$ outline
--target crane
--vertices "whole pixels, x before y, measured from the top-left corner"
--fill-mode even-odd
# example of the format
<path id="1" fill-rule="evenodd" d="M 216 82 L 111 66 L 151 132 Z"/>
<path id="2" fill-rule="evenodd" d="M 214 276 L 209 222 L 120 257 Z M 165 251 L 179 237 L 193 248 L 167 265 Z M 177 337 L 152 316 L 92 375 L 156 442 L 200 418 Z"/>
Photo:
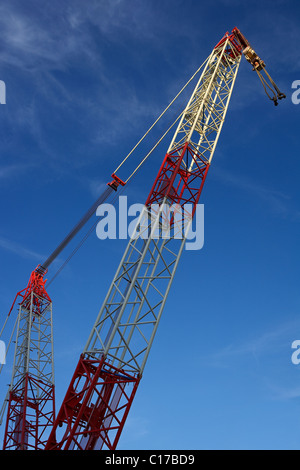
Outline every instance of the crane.
<path id="1" fill-rule="evenodd" d="M 231 33 L 227 32 L 214 48 L 201 67 L 201 75 L 185 108 L 179 117 L 178 125 L 147 198 L 134 233 L 129 241 L 83 350 L 58 413 L 55 417 L 52 318 L 52 302 L 46 290 L 45 276 L 50 265 L 88 221 L 98 206 L 126 183 L 114 173 L 104 192 L 48 258 L 32 272 L 27 287 L 16 295 L 10 314 L 17 299 L 20 298 L 17 333 L 12 380 L 7 397 L 8 408 L 3 449 L 16 449 L 78 450 L 115 449 L 117 445 L 144 370 L 160 320 L 210 166 L 225 118 L 242 56 L 250 63 L 257 74 L 269 98 L 277 106 L 279 100 L 285 97 L 266 70 L 265 65 L 238 28 L 234 28 Z M 33 360 L 33 350 L 38 358 Z"/>

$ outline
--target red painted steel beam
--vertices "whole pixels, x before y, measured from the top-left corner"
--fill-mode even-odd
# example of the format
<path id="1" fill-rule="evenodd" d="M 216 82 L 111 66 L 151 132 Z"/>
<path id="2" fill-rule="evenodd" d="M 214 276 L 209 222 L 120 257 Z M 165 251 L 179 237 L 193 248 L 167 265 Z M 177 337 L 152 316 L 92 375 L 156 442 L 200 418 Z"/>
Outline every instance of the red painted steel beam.
<path id="1" fill-rule="evenodd" d="M 100 360 L 86 358 L 82 355 L 79 361 L 53 428 L 48 440 L 45 450 L 86 450 L 115 449 L 119 439 L 139 383 L 140 378 L 129 374 L 108 364 L 103 356 Z M 63 435 L 57 441 L 57 433 L 63 427 Z"/>

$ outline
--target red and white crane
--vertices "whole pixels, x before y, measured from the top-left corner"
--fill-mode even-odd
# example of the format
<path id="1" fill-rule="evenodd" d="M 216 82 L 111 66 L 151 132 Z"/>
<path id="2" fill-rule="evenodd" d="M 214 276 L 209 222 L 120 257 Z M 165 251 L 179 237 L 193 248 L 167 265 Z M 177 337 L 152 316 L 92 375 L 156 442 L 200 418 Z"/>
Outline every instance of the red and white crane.
<path id="1" fill-rule="evenodd" d="M 106 190 L 47 260 L 33 271 L 27 288 L 16 295 L 20 298 L 15 356 L 12 379 L 7 398 L 8 407 L 3 449 L 91 450 L 96 449 L 115 449 L 119 439 L 144 370 L 175 273 L 196 209 L 225 118 L 241 59 L 242 53 L 257 73 L 269 97 L 276 104 L 284 97 L 265 69 L 265 65 L 238 29 L 234 28 L 231 34 L 227 32 L 215 47 L 201 68 L 201 76 L 184 110 L 180 115 L 178 125 L 146 201 L 134 234 L 129 241 L 82 353 L 61 406 L 55 417 L 53 358 L 52 303 L 46 291 L 44 276 L 49 266 L 95 212 L 96 208 L 124 183 L 115 173 Z"/>

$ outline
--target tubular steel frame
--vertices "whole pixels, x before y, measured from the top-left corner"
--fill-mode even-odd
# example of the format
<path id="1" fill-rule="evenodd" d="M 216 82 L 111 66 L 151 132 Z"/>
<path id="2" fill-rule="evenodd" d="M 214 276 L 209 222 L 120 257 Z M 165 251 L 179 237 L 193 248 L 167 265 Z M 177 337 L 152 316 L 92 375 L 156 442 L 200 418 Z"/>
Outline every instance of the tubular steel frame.
<path id="1" fill-rule="evenodd" d="M 19 308 L 16 342 L 12 378 L 7 397 L 8 406 L 3 447 L 4 450 L 43 450 L 54 422 L 55 414 L 54 381 L 53 348 L 52 303 L 45 289 L 42 275 L 34 271 L 31 277 Z"/>
<path id="2" fill-rule="evenodd" d="M 233 35 L 226 33 L 204 64 L 203 72 L 186 107 L 146 202 L 135 232 L 129 242 L 79 361 L 45 449 L 115 449 L 121 433 L 145 366 L 185 242 L 187 234 L 183 232 L 182 219 L 176 217 L 179 211 L 191 224 L 223 124 L 240 62 L 241 50 Z M 167 226 L 169 237 L 165 236 Z"/>

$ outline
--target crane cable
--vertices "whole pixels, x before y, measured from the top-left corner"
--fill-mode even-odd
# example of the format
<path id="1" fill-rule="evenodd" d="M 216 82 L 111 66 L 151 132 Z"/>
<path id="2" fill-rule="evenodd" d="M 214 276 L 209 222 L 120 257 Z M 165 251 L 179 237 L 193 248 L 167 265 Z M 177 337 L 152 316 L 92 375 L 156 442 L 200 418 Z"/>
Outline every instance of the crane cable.
<path id="1" fill-rule="evenodd" d="M 267 82 L 262 75 L 257 69 L 255 69 L 260 80 L 262 84 L 265 91 L 265 92 L 271 101 L 273 101 L 276 106 L 278 104 L 277 101 L 276 93 L 275 92 Z M 268 87 L 273 94 L 274 95 L 272 98 L 269 94 L 266 88 L 266 86 Z"/>
<path id="2" fill-rule="evenodd" d="M 81 240 L 68 257 L 56 272 L 53 276 L 47 283 L 48 288 L 54 280 L 60 273 L 83 244 L 94 230 L 98 223 L 98 219 L 89 229 L 88 231 Z M 172 124 L 168 128 L 143 159 L 140 163 L 126 180 L 125 182 L 127 186 L 127 184 L 134 175 L 138 171 L 148 158 L 151 154 L 157 147 L 183 114 L 183 110 Z M 124 185 L 118 192 L 115 196 L 111 202 L 113 204 L 117 198 L 125 189 Z"/>
<path id="3" fill-rule="evenodd" d="M 115 174 L 127 160 L 140 144 L 154 127 L 163 116 L 166 112 L 181 94 L 199 72 L 207 61 L 209 59 L 206 59 L 203 63 L 196 71 L 188 81 L 173 99 L 165 109 L 159 116 L 146 132 L 143 136 L 132 149 L 119 165 L 114 172 Z"/>
<path id="4" fill-rule="evenodd" d="M 48 282 L 47 280 L 47 288 L 49 287 L 54 280 L 60 273 L 69 262 L 71 259 L 81 247 L 93 231 L 98 223 L 98 219 L 89 229 L 82 239 L 81 240 L 60 267 L 52 277 Z M 117 193 L 111 202 L 113 205 L 117 197 Z M 123 187 L 118 193 L 118 196 L 124 189 Z"/>
<path id="5" fill-rule="evenodd" d="M 263 76 L 260 71 L 256 68 L 255 69 L 260 80 L 269 99 L 274 102 L 275 106 L 279 105 L 277 99 L 281 100 L 282 98 L 286 98 L 286 95 L 280 91 L 276 84 L 265 68 L 263 68 L 264 71 L 274 89 L 273 89 Z M 272 98 L 269 94 L 266 88 L 266 85 L 274 95 Z M 277 92 L 277 97 L 276 95 Z"/>
<path id="6" fill-rule="evenodd" d="M 192 81 L 197 75 L 208 60 L 208 57 L 196 71 L 181 89 L 164 110 L 149 128 L 146 132 L 128 154 L 119 165 L 114 172 L 114 174 L 118 171 L 143 141 L 155 126 L 174 103 L 186 88 Z M 93 231 L 98 222 L 97 220 L 89 229 L 64 262 L 47 283 L 47 288 L 54 280 L 60 273 L 85 242 Z M 155 144 L 125 181 L 126 185 L 130 181 L 132 177 L 136 174 L 149 157 L 162 141 L 168 133 L 176 123 L 181 117 L 183 113 L 183 110 L 172 124 L 168 128 L 161 136 Z M 1 331 L 0 336 L 1 337 L 6 324 L 8 317 L 5 322 Z M 125 189 L 122 187 L 118 192 L 118 196 Z M 113 204 L 117 198 L 116 194 L 112 201 Z M 49 264 L 52 262 L 49 260 Z M 15 326 L 13 330 L 14 332 Z"/>
<path id="7" fill-rule="evenodd" d="M 150 127 L 138 142 L 132 149 L 115 170 L 114 174 L 118 171 L 142 142 L 171 106 L 178 98 L 185 89 L 191 82 L 203 67 L 205 63 L 208 59 L 206 59 L 200 67 L 196 71 L 188 81 L 177 94 L 165 109 Z M 181 117 L 184 111 L 184 109 L 161 136 L 154 145 L 151 149 L 128 177 L 125 181 L 126 186 L 133 176 L 139 171 L 142 166 L 153 152 L 158 146 Z M 53 276 L 47 283 L 48 287 L 60 273 L 69 262 L 79 249 L 84 243 L 93 231 L 97 225 L 98 221 L 96 221 L 89 229 L 88 231 Z M 118 196 L 126 188 L 122 187 L 118 192 Z M 117 196 L 116 194 L 112 201 L 112 205 L 115 201 Z"/>
<path id="8" fill-rule="evenodd" d="M 81 229 L 86 223 L 97 208 L 100 205 L 109 197 L 109 191 L 112 191 L 112 188 L 107 188 L 105 192 L 101 195 L 89 210 L 82 218 L 79 222 L 67 236 L 41 266 L 41 270 L 45 271 L 48 267 L 60 253 Z M 116 173 L 138 147 L 171 106 L 195 77 L 208 59 L 206 59 L 200 67 L 196 71 L 188 81 L 177 94 L 169 104 L 150 127 L 143 136 L 123 160 L 113 173 L 113 176 L 117 178 Z M 181 113 L 171 125 L 164 133 L 144 158 L 126 180 L 123 184 L 127 184 L 133 176 L 141 167 L 167 134 L 182 115 L 183 111 Z"/>
<path id="9" fill-rule="evenodd" d="M 140 163 L 130 175 L 126 180 L 125 183 L 127 184 L 129 181 L 134 175 L 141 167 L 152 153 L 166 136 L 168 133 L 176 123 L 181 117 L 183 113 L 183 110 L 179 115 L 166 131 L 164 133 L 152 148 L 146 155 Z"/>
<path id="10" fill-rule="evenodd" d="M 142 137 L 123 160 L 114 172 L 114 174 L 118 171 L 142 142 L 154 127 L 178 98 L 199 72 L 207 61 L 209 59 L 206 59 L 177 94 L 165 109 L 159 116 Z M 67 258 L 54 274 L 51 279 L 46 283 L 48 288 L 54 280 L 61 272 L 85 242 L 96 227 L 98 221 L 96 221 L 89 229 Z M 176 123 L 181 117 L 184 111 L 183 110 L 158 140 L 126 180 L 126 185 L 138 171 L 161 142 Z M 111 202 L 113 204 L 122 191 L 125 189 L 123 185 L 118 191 L 113 198 Z M 0 333 L 0 339 L 4 331 L 9 315 L 8 315 L 4 323 Z M 11 342 L 14 331 L 15 331 L 16 323 L 15 324 L 9 342 L 8 348 Z M 7 356 L 8 347 L 5 351 Z M 2 368 L 1 366 L 0 371 L 1 373 Z"/>

